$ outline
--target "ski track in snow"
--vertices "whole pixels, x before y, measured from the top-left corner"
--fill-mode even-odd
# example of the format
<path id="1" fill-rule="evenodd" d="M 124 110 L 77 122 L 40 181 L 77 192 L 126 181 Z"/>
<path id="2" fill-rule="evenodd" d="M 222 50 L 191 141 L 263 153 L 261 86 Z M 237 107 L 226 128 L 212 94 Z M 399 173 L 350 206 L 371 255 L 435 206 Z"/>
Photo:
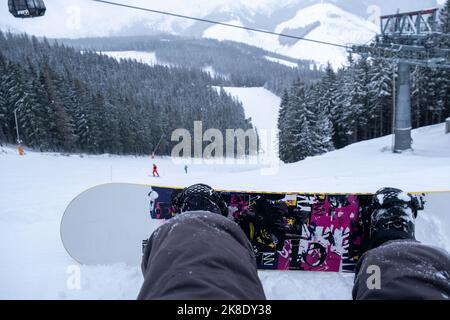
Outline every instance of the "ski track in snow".
<path id="1" fill-rule="evenodd" d="M 104 52 L 99 52 L 99 53 L 110 57 L 115 59 L 120 62 L 122 60 L 134 60 L 140 63 L 146 64 L 150 66 L 161 65 L 170 67 L 171 65 L 167 63 L 160 62 L 157 58 L 155 52 L 135 51 L 106 51 Z"/>
<path id="2" fill-rule="evenodd" d="M 189 165 L 189 175 L 184 174 L 184 164 L 175 165 L 169 157 L 152 160 L 148 157 L 90 156 L 65 156 L 54 153 L 27 152 L 26 156 L 20 158 L 12 147 L 0 147 L 0 201 L 1 205 L 0 224 L 0 299 L 135 299 L 143 281 L 139 266 L 127 266 L 123 264 L 100 266 L 81 266 L 81 289 L 71 291 L 68 286 L 70 267 L 77 264 L 67 255 L 60 240 L 59 229 L 60 220 L 66 207 L 73 198 L 83 191 L 95 185 L 112 182 L 121 182 L 187 186 L 194 183 L 203 182 L 219 188 L 283 191 L 299 191 L 372 192 L 384 186 L 398 187 L 411 191 L 449 189 L 450 173 L 450 135 L 444 135 L 444 125 L 437 125 L 415 130 L 413 135 L 415 151 L 402 154 L 392 154 L 389 150 L 391 136 L 356 144 L 340 150 L 294 164 L 282 165 L 274 176 L 262 176 L 259 165 L 242 164 L 238 165 Z M 351 299 L 353 274 L 264 271 L 259 273 L 268 299 Z M 425 243 L 435 245 L 450 251 L 450 220 L 446 212 L 428 212 L 420 214 L 417 223 L 417 237 Z M 153 160 L 158 163 L 162 179 L 150 178 Z"/>
<path id="3" fill-rule="evenodd" d="M 282 59 L 272 57 L 268 56 L 265 56 L 264 58 L 270 61 L 284 65 L 292 68 L 296 68 L 298 67 L 298 63 L 296 63 Z"/>
<path id="4" fill-rule="evenodd" d="M 278 115 L 281 102 L 280 98 L 268 90 L 262 87 L 245 88 L 237 87 L 222 87 L 226 92 L 242 103 L 244 108 L 246 117 L 252 119 L 252 124 L 258 131 L 261 141 L 261 148 L 266 155 L 267 163 L 276 163 L 278 158 L 278 116 L 270 116 L 273 115 Z"/>

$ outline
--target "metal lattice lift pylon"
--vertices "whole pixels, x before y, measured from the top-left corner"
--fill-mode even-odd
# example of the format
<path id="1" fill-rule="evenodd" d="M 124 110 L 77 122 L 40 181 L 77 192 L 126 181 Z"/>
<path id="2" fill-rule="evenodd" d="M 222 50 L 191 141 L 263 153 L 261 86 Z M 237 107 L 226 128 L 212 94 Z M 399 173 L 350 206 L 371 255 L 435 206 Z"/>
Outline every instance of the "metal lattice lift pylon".
<path id="1" fill-rule="evenodd" d="M 412 128 L 411 113 L 411 87 L 410 83 L 411 73 L 411 66 L 419 66 L 433 68 L 450 68 L 450 49 L 439 47 L 439 41 L 450 41 L 449 35 L 440 33 L 438 29 L 438 8 L 383 16 L 380 18 L 381 32 L 372 45 L 355 45 L 351 47 L 351 51 L 357 54 L 380 58 L 397 63 L 398 67 L 398 84 L 396 100 L 394 133 L 395 137 L 394 152 L 401 152 L 412 148 L 411 132 Z"/>

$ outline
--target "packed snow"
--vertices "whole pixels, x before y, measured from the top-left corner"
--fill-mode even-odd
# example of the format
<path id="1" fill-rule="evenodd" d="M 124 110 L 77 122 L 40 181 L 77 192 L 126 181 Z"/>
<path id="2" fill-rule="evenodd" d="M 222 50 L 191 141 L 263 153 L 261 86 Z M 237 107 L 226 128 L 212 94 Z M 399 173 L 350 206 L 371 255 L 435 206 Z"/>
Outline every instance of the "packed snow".
<path id="1" fill-rule="evenodd" d="M 275 32 L 282 32 L 286 29 L 294 29 L 303 28 L 313 24 L 319 20 L 320 25 L 307 34 L 306 38 L 343 45 L 360 44 L 366 43 L 374 38 L 379 29 L 373 22 L 361 18 L 337 7 L 337 6 L 327 3 L 320 3 L 298 11 L 296 16 L 290 20 L 282 23 L 276 27 Z M 348 54 L 346 49 L 327 45 L 326 50 L 322 44 L 305 41 L 300 41 L 290 47 L 285 47 L 284 55 L 291 56 L 300 59 L 313 60 L 322 64 L 329 62 L 334 66 L 338 67 L 346 64 Z"/>
<path id="2" fill-rule="evenodd" d="M 158 65 L 164 65 L 169 66 L 169 64 L 158 61 L 157 57 L 155 52 L 133 51 L 108 51 L 104 52 L 101 52 L 101 54 L 111 57 L 119 61 L 122 60 L 134 60 L 140 63 L 146 64 L 151 66 Z"/>
<path id="3" fill-rule="evenodd" d="M 264 34 L 242 29 L 235 28 L 231 28 L 223 25 L 214 25 L 206 29 L 203 33 L 203 38 L 215 39 L 221 41 L 227 40 L 245 43 L 250 45 L 262 48 L 279 53 L 277 49 L 279 46 L 277 38 L 275 36 Z M 244 23 L 237 17 L 235 19 L 228 21 L 224 21 L 224 23 L 241 27 L 245 27 Z"/>
<path id="4" fill-rule="evenodd" d="M 224 79 L 229 80 L 229 76 L 228 75 L 224 75 L 219 73 L 210 65 L 203 67 L 202 71 L 208 74 L 212 78 L 220 78 Z"/>
<path id="5" fill-rule="evenodd" d="M 279 97 L 268 90 L 262 87 L 243 88 L 239 87 L 222 87 L 226 92 L 242 102 L 247 118 L 251 117 L 253 125 L 258 129 L 262 129 L 273 130 L 277 128 L 277 117 L 281 101 Z"/>
<path id="6" fill-rule="evenodd" d="M 128 266 L 124 264 L 96 266 L 79 266 L 65 252 L 60 239 L 59 226 L 63 212 L 72 199 L 83 191 L 95 185 L 112 182 L 122 182 L 185 186 L 200 182 L 207 183 L 217 188 L 286 191 L 299 191 L 372 192 L 384 186 L 399 187 L 409 191 L 434 190 L 448 190 L 450 178 L 450 135 L 444 135 L 444 124 L 418 129 L 413 132 L 414 151 L 398 154 L 390 153 L 391 136 L 356 144 L 340 150 L 289 165 L 280 165 L 279 169 L 270 176 L 261 176 L 261 166 L 252 164 L 221 165 L 215 164 L 193 164 L 189 166 L 189 173 L 185 174 L 183 165 L 176 164 L 169 158 L 149 159 L 151 157 L 66 155 L 27 151 L 26 156 L 20 157 L 12 146 L 0 147 L 0 202 L 2 206 L 0 218 L 0 299 L 135 299 L 143 281 L 139 266 Z M 267 296 L 270 299 L 351 299 L 353 274 L 266 271 L 259 273 Z M 450 251 L 450 220 L 446 212 L 428 212 L 419 215 L 417 222 L 417 237 L 425 243 L 435 245 Z M 152 162 L 157 162 L 162 177 L 158 179 L 150 177 Z M 71 276 L 80 267 L 81 285 L 78 289 L 72 282 Z"/>
<path id="7" fill-rule="evenodd" d="M 272 115 L 278 115 L 281 99 L 267 89 L 260 87 L 249 88 L 233 87 L 222 87 L 225 91 L 243 104 L 247 118 L 251 118 L 253 126 L 257 129 L 261 139 L 261 150 L 272 160 L 268 160 L 274 162 L 273 156 L 278 158 L 278 142 L 277 117 L 271 116 Z"/>
<path id="8" fill-rule="evenodd" d="M 293 62 L 282 59 L 280 59 L 268 56 L 265 56 L 266 59 L 273 62 L 277 63 L 293 68 L 297 68 L 298 66 L 298 64 Z"/>

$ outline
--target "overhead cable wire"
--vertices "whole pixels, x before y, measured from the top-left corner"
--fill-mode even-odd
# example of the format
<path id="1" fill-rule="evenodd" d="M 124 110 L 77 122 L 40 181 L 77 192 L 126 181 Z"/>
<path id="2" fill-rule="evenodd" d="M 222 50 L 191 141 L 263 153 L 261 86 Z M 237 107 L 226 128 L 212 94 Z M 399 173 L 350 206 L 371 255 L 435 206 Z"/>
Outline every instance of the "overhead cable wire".
<path id="1" fill-rule="evenodd" d="M 349 46 L 330 42 L 313 39 L 292 35 L 281 33 L 274 32 L 266 30 L 248 27 L 221 22 L 207 19 L 178 14 L 170 12 L 158 10 L 125 4 L 117 2 L 101 0 L 90 0 L 92 1 L 114 6 L 122 7 L 137 10 L 154 13 L 185 19 L 201 22 L 224 26 L 228 27 L 235 28 L 261 33 L 283 37 L 325 45 L 337 47 L 347 49 L 351 49 Z"/>

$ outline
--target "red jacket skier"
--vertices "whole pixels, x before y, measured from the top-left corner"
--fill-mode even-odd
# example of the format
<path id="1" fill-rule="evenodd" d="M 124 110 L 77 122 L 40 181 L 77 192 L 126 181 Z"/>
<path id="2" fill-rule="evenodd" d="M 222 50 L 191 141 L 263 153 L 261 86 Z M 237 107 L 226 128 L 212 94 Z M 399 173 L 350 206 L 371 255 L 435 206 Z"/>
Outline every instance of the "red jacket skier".
<path id="1" fill-rule="evenodd" d="M 160 177 L 160 176 L 158 172 L 158 168 L 156 164 L 153 164 L 153 177 Z"/>

